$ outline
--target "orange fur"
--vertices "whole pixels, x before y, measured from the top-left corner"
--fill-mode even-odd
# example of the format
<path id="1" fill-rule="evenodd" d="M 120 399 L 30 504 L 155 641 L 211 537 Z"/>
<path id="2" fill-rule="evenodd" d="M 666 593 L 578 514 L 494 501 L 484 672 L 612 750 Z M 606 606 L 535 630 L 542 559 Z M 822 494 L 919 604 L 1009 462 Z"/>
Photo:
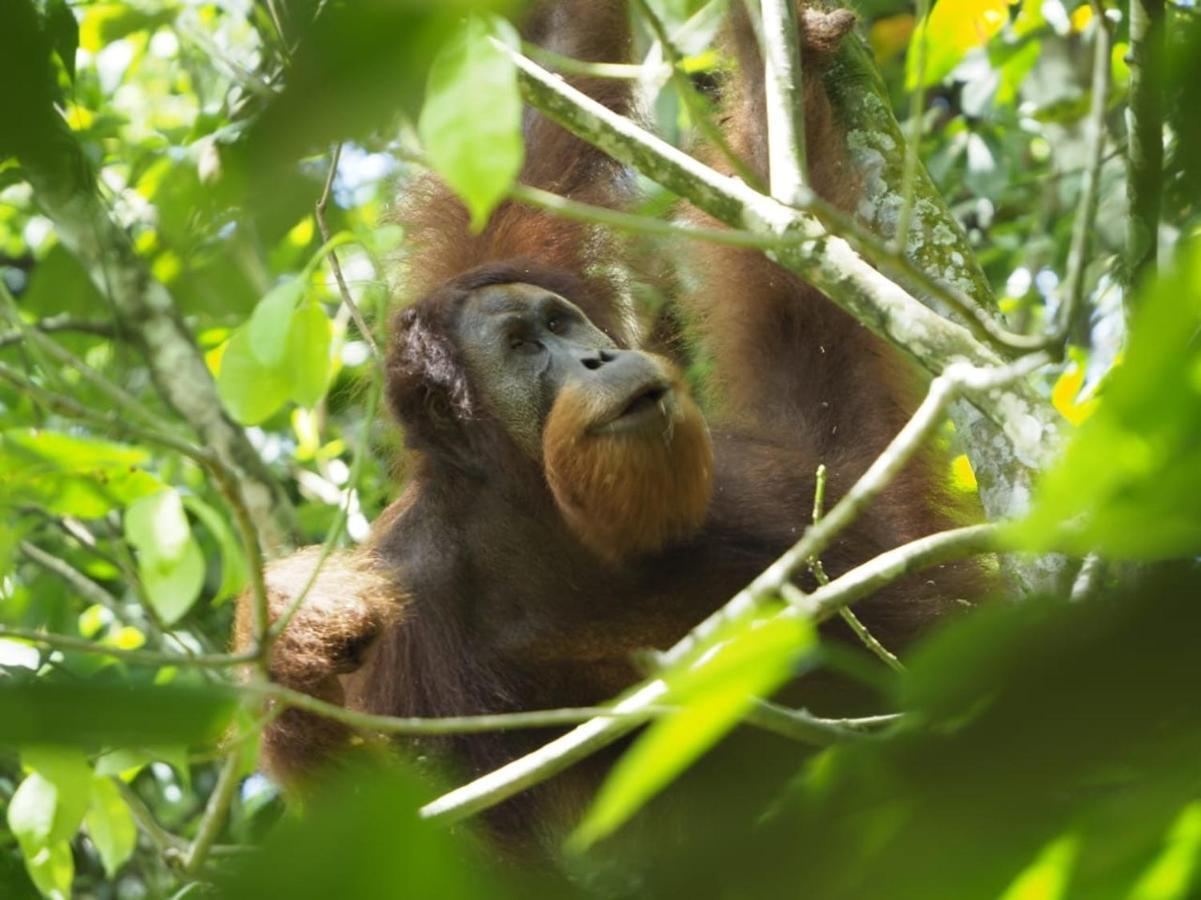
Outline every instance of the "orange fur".
<path id="1" fill-rule="evenodd" d="M 567 525 L 581 542 L 605 559 L 615 562 L 631 556 L 653 552 L 696 531 L 704 523 L 712 490 L 714 453 L 705 421 L 683 385 L 677 371 L 664 360 L 659 360 L 673 385 L 674 401 L 662 434 L 594 433 L 590 430 L 608 399 L 575 387 L 566 388 L 554 403 L 544 432 L 543 447 L 547 481 Z"/>

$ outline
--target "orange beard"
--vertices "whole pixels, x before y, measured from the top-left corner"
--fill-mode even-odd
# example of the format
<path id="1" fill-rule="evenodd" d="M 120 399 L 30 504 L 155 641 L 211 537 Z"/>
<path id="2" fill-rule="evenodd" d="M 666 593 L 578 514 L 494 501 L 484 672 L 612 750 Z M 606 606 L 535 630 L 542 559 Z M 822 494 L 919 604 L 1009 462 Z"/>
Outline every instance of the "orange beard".
<path id="1" fill-rule="evenodd" d="M 574 385 L 564 389 L 554 403 L 543 434 L 543 454 L 547 481 L 568 527 L 582 543 L 607 561 L 617 562 L 632 556 L 654 552 L 697 531 L 705 519 L 712 489 L 713 453 L 706 423 L 673 368 L 660 361 L 672 384 L 675 402 L 664 419 L 662 431 L 601 433 L 589 431 L 601 414 L 601 399 Z"/>

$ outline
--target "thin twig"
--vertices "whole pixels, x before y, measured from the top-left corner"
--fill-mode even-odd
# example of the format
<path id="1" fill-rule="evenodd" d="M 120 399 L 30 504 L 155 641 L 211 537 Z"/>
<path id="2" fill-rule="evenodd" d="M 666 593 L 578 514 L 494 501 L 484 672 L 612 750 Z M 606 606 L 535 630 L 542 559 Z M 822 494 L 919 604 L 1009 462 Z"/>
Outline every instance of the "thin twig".
<path id="1" fill-rule="evenodd" d="M 109 322 L 80 319 L 63 314 L 34 321 L 30 324 L 32 328 L 44 334 L 69 332 L 93 335 L 113 339 L 119 336 L 116 328 Z M 14 331 L 0 335 L 0 349 L 20 343 L 26 338 L 22 331 Z"/>
<path id="2" fill-rule="evenodd" d="M 510 188 L 510 195 L 519 202 L 542 209 L 569 220 L 602 225 L 631 233 L 701 241 L 723 245 L 762 250 L 776 249 L 808 240 L 805 236 L 792 234 L 778 235 L 767 235 L 734 229 L 697 227 L 585 203 L 517 182 Z"/>
<path id="3" fill-rule="evenodd" d="M 30 542 L 22 540 L 19 544 L 19 549 L 30 560 L 42 568 L 63 580 L 91 604 L 99 605 L 113 613 L 120 620 L 124 620 L 125 615 L 120 602 L 116 597 L 97 583 L 58 557 L 48 553 Z"/>
<path id="4" fill-rule="evenodd" d="M 369 326 L 351 295 L 346 282 L 335 250 L 331 248 L 328 252 L 328 259 L 336 280 L 341 298 L 365 343 L 367 343 L 373 358 L 378 363 L 381 358 L 380 351 Z M 329 201 L 341 154 L 342 144 L 338 143 L 332 147 L 330 163 L 323 191 L 315 207 L 315 217 L 324 242 L 328 244 L 332 240 L 330 230 L 326 222 L 325 214 Z"/>
<path id="5" fill-rule="evenodd" d="M 797 20 L 793 0 L 762 0 L 764 86 L 767 126 L 770 190 L 772 197 L 790 206 L 801 205 L 807 201 L 809 192 L 804 189 L 807 181 L 803 92 Z"/>
<path id="6" fill-rule="evenodd" d="M 671 66 L 665 64 L 658 67 L 621 63 L 599 62 L 587 62 L 561 54 L 529 42 L 522 42 L 522 52 L 542 65 L 570 75 L 621 80 L 640 80 L 647 77 L 670 77 Z"/>
<path id="7" fill-rule="evenodd" d="M 225 668 L 252 663 L 257 659 L 253 653 L 233 654 L 204 654 L 186 655 L 140 649 L 126 649 L 108 646 L 88 639 L 8 626 L 0 626 L 0 638 L 24 641 L 64 651 L 88 653 L 112 657 L 133 664 L 161 666 L 208 668 Z"/>
<path id="8" fill-rule="evenodd" d="M 632 731 L 651 717 L 651 711 L 669 692 L 669 687 L 661 678 L 644 683 L 613 705 L 610 718 L 594 718 L 539 748 L 426 804 L 420 811 L 422 817 L 462 819 L 489 808 L 526 789 L 544 781 Z"/>
<path id="9" fill-rule="evenodd" d="M 1156 271 L 1162 186 L 1163 144 L 1163 78 L 1165 47 L 1164 0 L 1129 0 L 1130 50 L 1127 58 L 1130 70 L 1130 91 L 1128 108 L 1127 245 L 1128 288 L 1138 285 Z M 1126 296 L 1128 305 L 1136 292 L 1128 289 Z"/>
<path id="10" fill-rule="evenodd" d="M 463 716 L 437 717 L 395 717 L 358 712 L 270 682 L 249 682 L 237 686 L 238 690 L 275 701 L 285 707 L 301 709 L 364 731 L 385 734 L 409 734 L 434 735 L 491 732 L 510 729 L 552 727 L 575 724 L 595 718 L 612 718 L 624 715 L 605 706 L 564 708 Z M 670 710 L 661 708 L 650 712 L 656 713 Z"/>
<path id="11" fill-rule="evenodd" d="M 256 632 L 259 636 L 258 651 L 264 661 L 269 658 L 271 646 L 284 631 L 301 607 L 318 578 L 321 571 L 342 534 L 349 514 L 349 508 L 367 453 L 371 429 L 375 421 L 381 392 L 380 371 L 375 369 L 369 389 L 361 437 L 355 452 L 347 482 L 345 502 L 339 505 L 337 516 L 327 535 L 312 571 L 301 590 L 277 619 L 264 632 Z"/>
<path id="12" fill-rule="evenodd" d="M 732 148 L 723 132 L 713 121 L 705 99 L 698 94 L 691 81 L 683 71 L 680 64 L 681 56 L 671 40 L 666 28 L 646 0 L 634 0 L 639 12 L 650 27 L 662 49 L 667 62 L 670 81 L 675 88 L 697 128 L 706 140 L 715 146 L 743 181 L 759 190 L 762 184 L 761 179 Z"/>
<path id="13" fill-rule="evenodd" d="M 162 856 L 172 865 L 180 865 L 187 847 L 187 840 L 168 831 L 159 823 L 154 815 L 134 789 L 121 778 L 112 778 L 118 791 L 138 826 L 157 848 Z"/>
<path id="14" fill-rule="evenodd" d="M 207 803 L 194 840 L 187 851 L 182 868 L 186 873 L 194 875 L 199 871 L 225 825 L 230 807 L 239 782 L 240 753 L 234 751 L 227 756 L 220 771 L 216 785 Z"/>
<path id="15" fill-rule="evenodd" d="M 827 746 L 872 734 L 900 720 L 900 713 L 860 718 L 836 719 L 817 717 L 802 709 L 791 709 L 769 702 L 760 700 L 753 705 L 744 718 L 747 723 L 811 746 Z"/>
<path id="16" fill-rule="evenodd" d="M 788 614 L 820 622 L 829 618 L 849 604 L 866 597 L 906 575 L 942 563 L 993 550 L 997 547 L 1000 527 L 992 523 L 951 529 L 928 536 L 885 552 L 808 595 L 801 604 L 790 607 Z"/>
<path id="17" fill-rule="evenodd" d="M 1095 28 L 1090 110 L 1085 126 L 1087 145 L 1087 162 L 1073 225 L 1063 299 L 1055 331 L 1065 339 L 1074 331 L 1079 317 L 1083 315 L 1084 274 L 1089 250 L 1089 241 L 1098 210 L 1100 175 L 1106 139 L 1105 119 L 1108 105 L 1111 62 L 1110 57 L 1111 35 L 1102 0 L 1093 0 Z"/>
<path id="18" fill-rule="evenodd" d="M 733 622 L 737 622 L 781 590 L 798 567 L 821 552 L 887 486 L 930 433 L 938 426 L 947 406 L 962 393 L 994 390 L 1048 362 L 1046 354 L 1036 354 L 997 369 L 979 369 L 958 363 L 933 381 L 926 399 L 899 434 L 839 502 L 791 548 L 743 590 L 659 657 L 665 667 L 679 664 Z M 540 748 L 441 797 L 422 808 L 422 816 L 461 818 L 488 808 L 548 778 L 628 733 L 650 717 L 649 709 L 665 698 L 670 690 L 664 679 L 654 678 L 630 690 L 612 708 L 623 717 L 590 720 Z M 883 555 L 887 563 L 882 570 L 858 568 L 790 607 L 793 615 L 822 592 L 821 602 L 833 612 L 834 602 L 849 588 L 859 588 L 863 579 L 870 579 L 873 589 L 930 561 L 945 561 L 957 552 L 968 554 L 985 542 L 985 534 L 975 529 L 960 529 L 941 544 L 928 537 L 906 555 L 907 545 Z"/>
<path id="19" fill-rule="evenodd" d="M 904 672 L 905 668 L 896 655 L 887 649 L 854 612 L 848 605 L 839 610 L 840 616 L 865 646 L 892 670 L 898 672 Z M 823 514 L 827 469 L 822 463 L 817 469 L 812 518 L 812 524 L 817 525 Z M 819 558 L 815 557 L 809 560 L 808 566 L 820 586 L 826 586 L 831 582 Z M 792 595 L 785 598 L 795 605 L 804 603 L 803 596 Z"/>

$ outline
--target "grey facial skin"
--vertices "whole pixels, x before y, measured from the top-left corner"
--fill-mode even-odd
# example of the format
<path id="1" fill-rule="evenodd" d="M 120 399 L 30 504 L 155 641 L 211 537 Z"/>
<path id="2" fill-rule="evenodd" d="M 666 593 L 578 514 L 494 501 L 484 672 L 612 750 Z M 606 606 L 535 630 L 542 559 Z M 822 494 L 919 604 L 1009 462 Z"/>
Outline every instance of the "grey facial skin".
<path id="1" fill-rule="evenodd" d="M 593 325 L 579 308 L 559 295 L 533 284 L 515 283 L 481 287 L 466 301 L 456 326 L 456 337 L 473 380 L 489 407 L 518 445 L 534 459 L 541 458 L 541 432 L 556 397 L 566 385 L 583 381 L 600 410 L 611 410 L 611 421 L 603 413 L 597 427 L 614 430 L 638 425 L 670 400 L 671 389 L 660 364 L 652 357 L 638 351 L 618 349 L 609 337 Z"/>

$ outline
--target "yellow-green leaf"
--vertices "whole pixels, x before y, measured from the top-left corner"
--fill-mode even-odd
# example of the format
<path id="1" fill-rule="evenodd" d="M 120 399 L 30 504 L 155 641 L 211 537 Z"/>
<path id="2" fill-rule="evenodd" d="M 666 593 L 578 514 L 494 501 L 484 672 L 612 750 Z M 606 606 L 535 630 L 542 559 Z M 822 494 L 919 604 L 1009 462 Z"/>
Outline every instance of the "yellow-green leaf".
<path id="1" fill-rule="evenodd" d="M 437 55 L 429 74 L 426 99 L 417 126 L 430 164 L 467 205 L 473 230 L 480 230 L 519 172 L 524 152 L 521 131 L 522 108 L 514 65 L 490 40 L 508 26 L 498 20 L 488 21 L 473 15 Z"/>
<path id="2" fill-rule="evenodd" d="M 279 369 L 263 366 L 253 353 L 247 327 L 243 326 L 232 334 L 222 354 L 217 383 L 222 401 L 233 417 L 244 425 L 259 424 L 280 408 L 289 396 L 289 381 Z"/>
<path id="3" fill-rule="evenodd" d="M 737 724 L 757 696 L 770 693 L 790 675 L 799 656 L 815 642 L 815 630 L 810 622 L 777 615 L 750 621 L 726 640 L 709 649 L 699 659 L 664 675 L 671 689 L 662 703 L 681 707 L 652 724 L 620 761 L 604 784 L 595 801 L 569 842 L 578 851 L 611 833 Z"/>
<path id="4" fill-rule="evenodd" d="M 1008 19 L 1008 5 L 1006 0 L 939 0 L 913 33 L 906 62 L 906 88 L 910 90 L 938 83 L 950 73 L 969 51 L 987 44 L 1001 29 Z"/>
<path id="5" fill-rule="evenodd" d="M 105 777 L 96 777 L 92 782 L 90 805 L 84 819 L 84 824 L 93 843 L 96 847 L 108 878 L 113 879 L 117 871 L 132 854 L 136 846 L 137 835 L 136 826 L 129 809 L 112 779 Z"/>

